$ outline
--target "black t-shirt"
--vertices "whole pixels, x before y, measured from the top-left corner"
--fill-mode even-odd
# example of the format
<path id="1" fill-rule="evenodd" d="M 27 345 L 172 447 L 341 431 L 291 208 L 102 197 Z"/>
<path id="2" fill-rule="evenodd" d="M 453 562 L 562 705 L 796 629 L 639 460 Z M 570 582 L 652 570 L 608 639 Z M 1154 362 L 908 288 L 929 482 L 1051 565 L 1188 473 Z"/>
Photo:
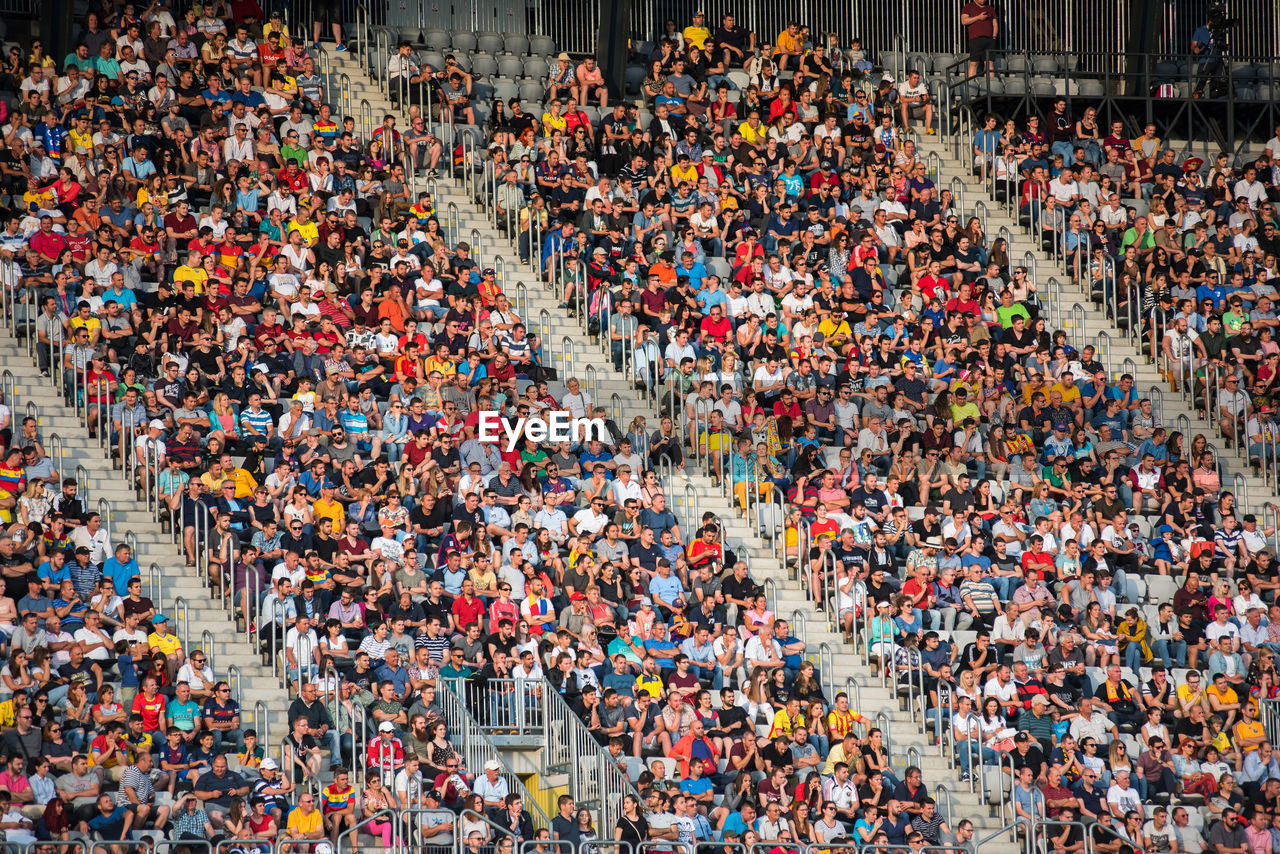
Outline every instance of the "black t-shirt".
<path id="1" fill-rule="evenodd" d="M 504 641 L 499 632 L 495 632 L 485 637 L 485 646 L 486 650 L 505 650 L 509 655 L 513 653 L 516 645 L 514 634 L 511 638 Z"/>
<path id="2" fill-rule="evenodd" d="M 1024 755 L 1016 749 L 1009 752 L 1014 769 L 1019 770 L 1024 767 L 1030 767 L 1037 775 L 1040 771 L 1042 766 L 1045 762 L 1045 755 L 1038 746 L 1033 743 Z"/>
<path id="3" fill-rule="evenodd" d="M 793 763 L 793 754 L 790 748 L 784 748 L 781 752 L 777 748 L 776 743 L 771 741 L 759 750 L 760 755 L 763 760 L 773 768 L 784 767 Z"/>

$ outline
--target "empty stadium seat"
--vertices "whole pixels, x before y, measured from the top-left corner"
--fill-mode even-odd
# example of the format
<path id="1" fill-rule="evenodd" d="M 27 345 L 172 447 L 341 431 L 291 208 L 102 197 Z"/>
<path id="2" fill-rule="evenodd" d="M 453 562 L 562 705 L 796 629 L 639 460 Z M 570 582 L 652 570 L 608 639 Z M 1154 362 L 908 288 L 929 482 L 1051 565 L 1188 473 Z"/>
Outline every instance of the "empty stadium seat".
<path id="1" fill-rule="evenodd" d="M 554 39 L 544 35 L 536 35 L 529 38 L 529 53 L 544 56 L 556 54 L 556 45 Z"/>
<path id="2" fill-rule="evenodd" d="M 423 32 L 423 42 L 430 48 L 434 50 L 444 51 L 450 48 L 450 38 L 447 31 L 440 29 L 428 29 Z"/>
<path id="3" fill-rule="evenodd" d="M 472 56 L 471 72 L 476 75 L 491 77 L 497 74 L 498 70 L 498 64 L 492 55 L 485 53 L 477 53 Z"/>
<path id="4" fill-rule="evenodd" d="M 492 77 L 492 82 L 494 89 L 494 96 L 498 99 L 508 103 L 512 98 L 518 98 L 520 95 L 520 86 L 516 81 L 506 77 Z"/>
<path id="5" fill-rule="evenodd" d="M 469 52 L 475 50 L 477 45 L 477 39 L 474 33 L 468 32 L 460 31 L 454 33 L 452 37 L 452 47 L 455 52 Z"/>
<path id="6" fill-rule="evenodd" d="M 519 56 L 529 53 L 529 38 L 523 34 L 515 33 L 508 33 L 503 36 L 504 50 L 509 53 Z"/>
<path id="7" fill-rule="evenodd" d="M 520 58 L 510 55 L 504 55 L 497 57 L 497 73 L 504 77 L 517 78 L 525 76 L 524 69 L 524 63 Z"/>
<path id="8" fill-rule="evenodd" d="M 476 34 L 476 49 L 485 52 L 492 54 L 502 53 L 505 49 L 503 36 L 499 33 L 493 32 L 482 32 Z"/>
<path id="9" fill-rule="evenodd" d="M 519 85 L 519 96 L 522 101 L 527 101 L 536 104 L 540 104 L 546 92 L 543 82 L 531 80 L 522 80 Z M 539 107 L 534 110 L 540 114 L 542 109 Z"/>
<path id="10" fill-rule="evenodd" d="M 1032 69 L 1036 74 L 1055 75 L 1061 71 L 1061 67 L 1056 57 L 1041 56 L 1035 58 L 1032 62 Z"/>
<path id="11" fill-rule="evenodd" d="M 527 58 L 523 62 L 523 76 L 531 79 L 540 80 L 544 80 L 548 78 L 553 67 L 558 67 L 558 63 L 553 59 L 546 57 L 535 56 Z"/>

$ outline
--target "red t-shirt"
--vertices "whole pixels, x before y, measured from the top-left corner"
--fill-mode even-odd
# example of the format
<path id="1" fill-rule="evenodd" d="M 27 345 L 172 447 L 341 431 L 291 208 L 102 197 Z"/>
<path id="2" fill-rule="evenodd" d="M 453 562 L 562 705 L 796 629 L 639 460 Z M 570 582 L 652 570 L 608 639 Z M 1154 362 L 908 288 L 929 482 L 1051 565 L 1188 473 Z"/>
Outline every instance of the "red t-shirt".
<path id="1" fill-rule="evenodd" d="M 468 603 L 464 596 L 459 596 L 453 603 L 451 610 L 455 618 L 455 624 L 461 628 L 473 622 L 480 623 L 484 614 L 485 608 L 483 602 L 476 596 Z"/>
<path id="2" fill-rule="evenodd" d="M 148 700 L 144 693 L 140 693 L 133 700 L 131 712 L 142 716 L 144 730 L 152 731 L 159 730 L 160 718 L 165 708 L 165 697 L 158 692 L 154 700 Z"/>
<path id="3" fill-rule="evenodd" d="M 948 283 L 945 277 L 940 276 L 935 277 L 928 273 L 920 278 L 919 283 L 921 290 L 927 299 L 932 299 L 936 297 L 945 297 L 949 290 Z"/>

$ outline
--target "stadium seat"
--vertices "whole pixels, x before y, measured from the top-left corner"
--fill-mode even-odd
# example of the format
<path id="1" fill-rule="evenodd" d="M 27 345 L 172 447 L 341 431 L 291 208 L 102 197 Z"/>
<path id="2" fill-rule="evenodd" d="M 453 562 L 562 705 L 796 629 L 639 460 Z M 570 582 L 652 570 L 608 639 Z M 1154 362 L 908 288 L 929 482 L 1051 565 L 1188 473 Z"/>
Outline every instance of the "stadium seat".
<path id="1" fill-rule="evenodd" d="M 450 37 L 447 31 L 440 29 L 428 29 L 423 32 L 423 41 L 429 48 L 439 51 L 444 51 L 450 49 Z"/>
<path id="2" fill-rule="evenodd" d="M 547 56 L 557 53 L 555 41 L 550 37 L 542 35 L 534 35 L 529 38 L 529 53 L 534 55 Z"/>
<path id="3" fill-rule="evenodd" d="M 485 52 L 492 54 L 502 53 L 506 49 L 504 43 L 504 38 L 500 33 L 492 32 L 482 32 L 476 34 L 476 49 Z"/>
<path id="4" fill-rule="evenodd" d="M 498 74 L 504 77 L 516 78 L 525 77 L 525 62 L 518 57 L 507 54 L 497 57 Z"/>
<path id="5" fill-rule="evenodd" d="M 475 34 L 467 31 L 458 31 L 453 33 L 451 41 L 452 48 L 455 53 L 467 53 L 476 49 L 477 43 L 477 39 Z"/>
<path id="6" fill-rule="evenodd" d="M 498 64 L 492 55 L 485 53 L 477 53 L 472 55 L 472 62 L 471 71 L 473 75 L 488 77 L 496 76 L 498 72 Z"/>
<path id="7" fill-rule="evenodd" d="M 559 67 L 554 58 L 534 56 L 523 60 L 523 76 L 533 80 L 547 81 L 552 71 Z"/>
<path id="8" fill-rule="evenodd" d="M 523 34 L 517 33 L 506 33 L 503 37 L 503 48 L 505 52 L 520 56 L 527 54 L 529 51 L 529 38 Z"/>
<path id="9" fill-rule="evenodd" d="M 1050 76 L 1057 75 L 1062 69 L 1057 57 L 1045 56 L 1038 56 L 1032 60 L 1032 69 L 1038 75 L 1045 75 Z"/>
<path id="10" fill-rule="evenodd" d="M 522 80 L 519 85 L 519 96 L 522 102 L 525 101 L 540 105 L 546 93 L 545 85 L 541 82 L 533 80 Z M 541 113 L 541 108 L 540 106 L 535 109 L 539 116 Z"/>
<path id="11" fill-rule="evenodd" d="M 507 103 L 513 98 L 518 98 L 520 91 L 519 83 L 507 77 L 493 77 L 492 81 L 494 88 L 494 97 Z"/>

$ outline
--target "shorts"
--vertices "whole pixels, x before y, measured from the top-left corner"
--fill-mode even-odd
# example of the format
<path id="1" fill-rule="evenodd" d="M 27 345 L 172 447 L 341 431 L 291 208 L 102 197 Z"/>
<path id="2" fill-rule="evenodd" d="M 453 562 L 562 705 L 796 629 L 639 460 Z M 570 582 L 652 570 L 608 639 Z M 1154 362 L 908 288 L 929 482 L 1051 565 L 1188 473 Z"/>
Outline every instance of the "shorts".
<path id="1" fill-rule="evenodd" d="M 969 59 L 973 62 L 979 62 L 983 60 L 988 52 L 994 49 L 995 45 L 995 39 L 990 37 L 979 37 L 969 39 Z"/>

